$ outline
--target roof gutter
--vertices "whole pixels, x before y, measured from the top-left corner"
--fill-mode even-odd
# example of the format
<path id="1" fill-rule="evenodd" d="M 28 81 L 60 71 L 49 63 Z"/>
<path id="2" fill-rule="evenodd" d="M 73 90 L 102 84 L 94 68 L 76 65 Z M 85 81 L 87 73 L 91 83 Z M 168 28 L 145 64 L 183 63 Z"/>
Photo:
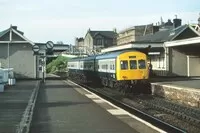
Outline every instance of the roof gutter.
<path id="1" fill-rule="evenodd" d="M 135 43 L 133 44 L 120 45 L 114 46 L 116 47 L 112 47 L 106 48 L 101 50 L 102 53 L 115 51 L 119 50 L 123 50 L 133 48 L 147 48 L 150 44 L 151 48 L 159 48 L 163 47 L 163 43 L 142 43 L 144 44 L 139 43 Z"/>
<path id="2" fill-rule="evenodd" d="M 195 37 L 193 38 L 185 39 L 174 41 L 165 42 L 164 45 L 166 47 L 168 47 L 181 46 L 195 44 L 199 44 L 200 46 L 200 37 Z"/>

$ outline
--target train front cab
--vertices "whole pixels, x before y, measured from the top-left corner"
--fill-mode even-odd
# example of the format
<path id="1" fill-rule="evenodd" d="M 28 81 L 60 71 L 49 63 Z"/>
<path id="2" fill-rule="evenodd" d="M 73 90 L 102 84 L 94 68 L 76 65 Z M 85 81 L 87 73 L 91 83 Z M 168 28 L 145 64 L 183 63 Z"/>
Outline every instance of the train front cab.
<path id="1" fill-rule="evenodd" d="M 142 89 L 138 87 L 148 87 L 149 89 L 148 77 L 149 79 L 149 72 L 147 64 L 147 56 L 143 53 L 135 51 L 131 51 L 133 52 L 127 52 L 123 53 L 118 56 L 116 61 L 117 73 L 116 72 L 117 81 L 119 81 L 120 82 L 122 86 L 129 86 L 134 87 L 130 89 Z"/>

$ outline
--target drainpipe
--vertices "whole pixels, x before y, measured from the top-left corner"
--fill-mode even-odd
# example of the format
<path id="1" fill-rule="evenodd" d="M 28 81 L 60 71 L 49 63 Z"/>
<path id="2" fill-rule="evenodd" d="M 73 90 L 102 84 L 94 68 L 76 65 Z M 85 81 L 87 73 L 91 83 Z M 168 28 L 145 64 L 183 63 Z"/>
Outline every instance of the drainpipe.
<path id="1" fill-rule="evenodd" d="M 165 56 L 164 54 L 165 60 L 165 68 L 169 75 L 170 73 L 171 75 L 170 64 L 171 66 L 170 61 L 170 57 L 169 48 L 166 47 L 164 42 L 163 46 L 164 50 L 164 52 Z"/>
<path id="2" fill-rule="evenodd" d="M 8 46 L 8 52 L 7 50 L 8 56 L 7 54 L 8 58 L 8 68 L 10 68 L 10 45 L 12 41 L 12 24 L 10 27 L 10 34 Z"/>

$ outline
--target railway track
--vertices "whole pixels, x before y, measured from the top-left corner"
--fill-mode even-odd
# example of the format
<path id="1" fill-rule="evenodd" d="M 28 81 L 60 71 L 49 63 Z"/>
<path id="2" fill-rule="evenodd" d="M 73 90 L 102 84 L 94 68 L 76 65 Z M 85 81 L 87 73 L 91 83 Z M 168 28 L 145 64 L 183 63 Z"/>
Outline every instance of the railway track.
<path id="1" fill-rule="evenodd" d="M 111 92 L 106 91 L 100 88 L 96 88 L 90 87 L 86 85 L 78 83 L 76 84 L 78 84 L 89 90 L 94 93 L 100 96 L 116 105 L 124 109 L 132 114 L 133 114 L 138 117 L 154 125 L 167 132 L 171 132 L 182 133 L 188 132 L 186 130 L 179 128 L 160 119 L 154 116 L 149 114 L 144 111 L 139 109 L 137 105 L 137 107 L 132 106 L 132 105 L 125 102 L 123 100 L 122 96 L 119 94 L 118 94 Z"/>
<path id="2" fill-rule="evenodd" d="M 168 132 L 188 132 L 199 133 L 200 131 L 200 126 L 199 128 L 200 120 L 200 109 L 198 108 L 192 108 L 187 106 L 181 105 L 173 101 L 169 101 L 165 99 L 151 95 L 137 95 L 129 94 L 125 95 L 120 92 L 119 91 L 108 88 L 98 88 L 94 86 L 93 87 L 88 85 L 81 84 L 77 82 L 76 83 L 83 86 L 84 87 L 97 94 L 118 106 L 137 116 L 158 127 Z"/>
<path id="3" fill-rule="evenodd" d="M 179 104 L 173 101 L 169 101 L 165 99 L 156 96 L 150 95 L 133 95 L 133 94 L 125 96 L 120 96 L 120 94 L 113 90 L 107 89 L 102 89 L 104 93 L 109 93 L 109 95 L 111 95 L 121 101 L 144 112 L 159 119 L 168 123 L 175 126 L 175 127 L 184 128 L 184 130 L 188 132 L 199 133 L 200 131 L 200 126 L 199 128 L 200 120 L 200 109 L 198 108 L 194 108 Z M 118 95 L 118 97 L 115 96 Z"/>

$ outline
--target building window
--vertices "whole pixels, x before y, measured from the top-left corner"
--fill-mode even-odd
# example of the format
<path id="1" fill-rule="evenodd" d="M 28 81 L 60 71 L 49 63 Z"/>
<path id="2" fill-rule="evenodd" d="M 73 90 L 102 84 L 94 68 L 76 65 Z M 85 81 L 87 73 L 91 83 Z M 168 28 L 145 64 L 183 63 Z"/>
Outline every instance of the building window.
<path id="1" fill-rule="evenodd" d="M 98 45 L 102 45 L 102 39 L 96 39 L 96 44 Z"/>
<path id="2" fill-rule="evenodd" d="M 105 39 L 105 45 L 109 44 L 108 43 L 107 39 L 106 41 Z"/>

